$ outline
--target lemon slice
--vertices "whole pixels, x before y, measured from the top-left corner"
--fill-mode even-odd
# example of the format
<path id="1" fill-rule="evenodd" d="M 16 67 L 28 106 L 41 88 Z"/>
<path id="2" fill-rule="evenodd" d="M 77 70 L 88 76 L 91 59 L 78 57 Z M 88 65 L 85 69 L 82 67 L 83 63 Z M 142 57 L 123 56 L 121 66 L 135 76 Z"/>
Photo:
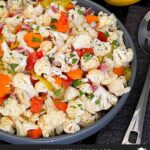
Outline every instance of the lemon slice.
<path id="1" fill-rule="evenodd" d="M 104 0 L 109 4 L 115 6 L 126 6 L 137 3 L 138 2 L 142 0 Z"/>

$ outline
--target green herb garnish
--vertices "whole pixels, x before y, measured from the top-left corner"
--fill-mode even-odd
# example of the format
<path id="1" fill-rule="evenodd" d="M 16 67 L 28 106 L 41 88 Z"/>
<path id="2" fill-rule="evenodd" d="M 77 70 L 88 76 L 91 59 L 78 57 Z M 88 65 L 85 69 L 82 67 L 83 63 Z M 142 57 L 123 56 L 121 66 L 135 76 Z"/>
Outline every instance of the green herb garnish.
<path id="1" fill-rule="evenodd" d="M 71 108 L 76 109 L 76 106 L 70 106 Z"/>
<path id="2" fill-rule="evenodd" d="M 91 93 L 87 95 L 88 100 L 89 99 L 93 99 L 94 98 L 94 94 L 92 93 Z"/>
<path id="3" fill-rule="evenodd" d="M 13 63 L 9 65 L 8 75 L 9 74 L 14 74 L 15 72 L 15 70 L 18 65 L 19 64 L 15 64 Z"/>
<path id="4" fill-rule="evenodd" d="M 93 56 L 89 53 L 87 53 L 83 56 L 83 60 L 86 62 L 92 59 Z"/>
<path id="5" fill-rule="evenodd" d="M 57 22 L 57 19 L 56 18 L 52 18 L 51 21 L 51 23 L 53 23 Z"/>
<path id="6" fill-rule="evenodd" d="M 39 42 L 37 43 L 41 42 L 41 39 L 34 37 L 32 39 L 33 42 Z"/>
<path id="7" fill-rule="evenodd" d="M 0 5 L 0 8 L 4 8 L 4 6 L 2 5 Z"/>
<path id="8" fill-rule="evenodd" d="M 79 92 L 81 97 L 84 93 L 84 91 L 83 93 L 80 89 Z"/>
<path id="9" fill-rule="evenodd" d="M 77 87 L 81 85 L 82 83 L 83 85 L 83 81 L 79 80 L 74 80 L 72 84 L 72 86 Z"/>
<path id="10" fill-rule="evenodd" d="M 37 32 L 40 28 L 40 26 L 36 26 L 36 30 Z"/>
<path id="11" fill-rule="evenodd" d="M 109 35 L 108 31 L 105 31 L 103 35 L 106 39 L 107 37 L 108 39 Z"/>
<path id="12" fill-rule="evenodd" d="M 54 57 L 50 57 L 49 60 L 51 62 L 53 62 L 55 58 Z"/>
<path id="13" fill-rule="evenodd" d="M 120 46 L 119 42 L 117 40 L 113 40 L 112 44 L 110 45 L 112 45 L 112 49 L 115 49 Z"/>
<path id="14" fill-rule="evenodd" d="M 71 58 L 75 56 L 75 54 L 71 53 L 70 56 Z"/>
<path id="15" fill-rule="evenodd" d="M 83 11 L 79 9 L 78 10 L 78 14 L 83 15 Z"/>
<path id="16" fill-rule="evenodd" d="M 50 26 L 52 30 L 56 30 L 57 29 L 55 25 L 52 25 Z"/>
<path id="17" fill-rule="evenodd" d="M 77 59 L 73 59 L 72 62 L 72 64 L 77 64 L 75 63 L 79 60 Z"/>
<path id="18" fill-rule="evenodd" d="M 95 103 L 97 105 L 101 104 L 100 103 L 100 100 L 96 100 Z"/>
<path id="19" fill-rule="evenodd" d="M 63 92 L 63 88 L 56 90 L 54 93 L 55 96 L 57 97 L 61 96 Z"/>

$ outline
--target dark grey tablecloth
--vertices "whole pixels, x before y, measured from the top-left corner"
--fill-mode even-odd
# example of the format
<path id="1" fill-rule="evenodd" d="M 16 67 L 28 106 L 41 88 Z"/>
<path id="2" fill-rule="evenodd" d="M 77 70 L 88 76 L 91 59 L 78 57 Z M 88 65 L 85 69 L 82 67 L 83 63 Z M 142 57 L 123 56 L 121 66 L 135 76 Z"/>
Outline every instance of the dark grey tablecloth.
<path id="1" fill-rule="evenodd" d="M 128 100 L 123 108 L 118 115 L 112 122 L 99 132 L 96 142 L 98 144 L 121 144 L 122 140 L 127 129 L 135 109 L 142 90 L 146 75 L 149 63 L 150 63 L 150 57 L 146 56 L 139 48 L 137 40 L 138 28 L 142 19 L 148 10 L 150 10 L 150 7 L 148 8 L 137 6 L 131 6 L 130 5 L 128 14 L 125 25 L 129 32 L 130 33 L 135 45 L 138 59 L 138 66 L 136 79 L 135 84 L 128 99 Z M 150 96 L 149 98 L 145 119 L 143 133 L 142 140 L 142 144 L 150 144 Z"/>

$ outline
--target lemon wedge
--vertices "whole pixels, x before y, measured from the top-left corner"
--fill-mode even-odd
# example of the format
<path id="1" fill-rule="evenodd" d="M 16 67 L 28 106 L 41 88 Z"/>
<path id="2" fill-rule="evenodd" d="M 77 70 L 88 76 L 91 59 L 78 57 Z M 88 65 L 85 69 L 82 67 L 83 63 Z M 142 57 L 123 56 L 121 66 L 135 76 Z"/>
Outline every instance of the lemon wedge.
<path id="1" fill-rule="evenodd" d="M 138 2 L 142 0 L 104 0 L 109 4 L 115 6 L 126 6 L 137 3 Z"/>

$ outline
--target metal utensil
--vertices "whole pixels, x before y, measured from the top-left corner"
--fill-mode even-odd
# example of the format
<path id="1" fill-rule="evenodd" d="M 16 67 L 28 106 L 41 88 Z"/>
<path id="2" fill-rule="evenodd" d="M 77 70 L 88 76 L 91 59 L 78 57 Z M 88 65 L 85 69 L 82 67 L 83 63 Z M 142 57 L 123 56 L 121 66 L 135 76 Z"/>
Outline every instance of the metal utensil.
<path id="1" fill-rule="evenodd" d="M 126 133 L 122 142 L 122 144 L 141 144 L 142 133 L 144 120 L 146 108 L 147 103 L 150 89 L 150 64 L 149 67 L 147 75 L 141 95 L 137 106 L 131 121 Z M 146 54 L 150 56 L 150 12 L 148 12 L 145 16 L 141 23 L 140 27 L 139 28 L 138 36 L 138 40 L 140 47 Z"/>

